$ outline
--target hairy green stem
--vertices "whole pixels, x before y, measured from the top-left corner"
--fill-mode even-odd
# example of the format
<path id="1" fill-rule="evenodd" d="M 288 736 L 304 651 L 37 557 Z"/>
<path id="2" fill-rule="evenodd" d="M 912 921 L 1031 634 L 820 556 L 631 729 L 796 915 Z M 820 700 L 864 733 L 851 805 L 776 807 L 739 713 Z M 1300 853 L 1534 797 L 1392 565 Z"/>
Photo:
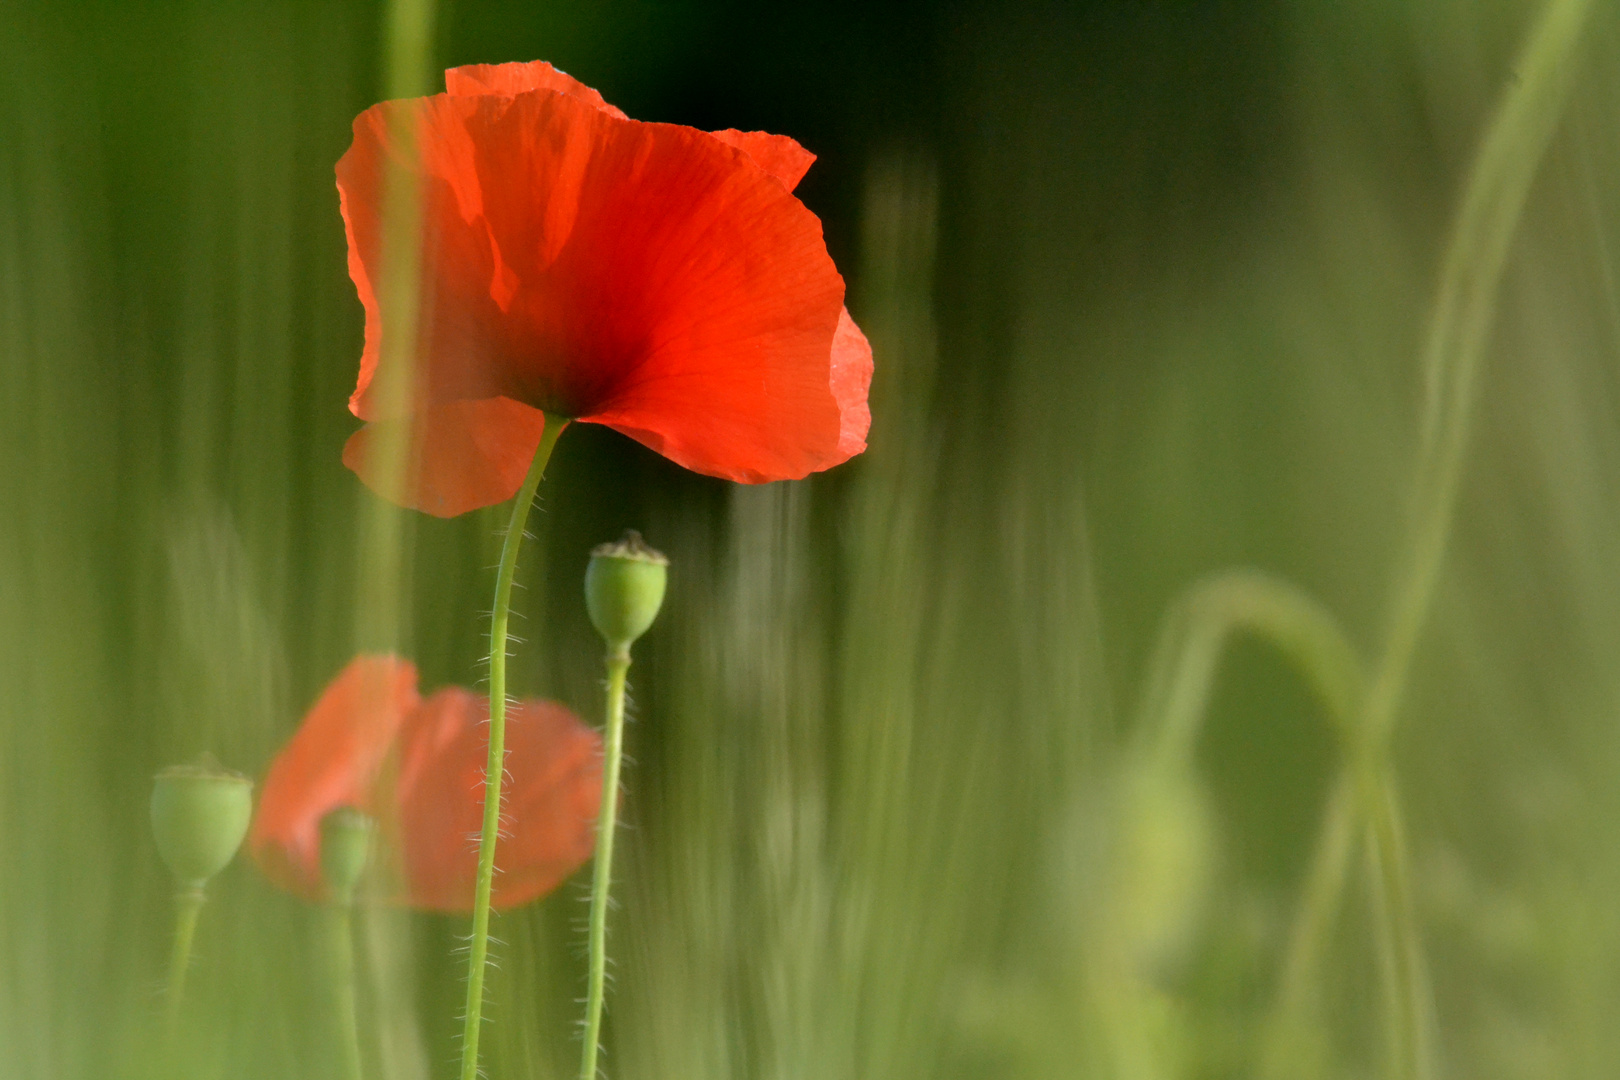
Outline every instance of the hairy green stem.
<path id="1" fill-rule="evenodd" d="M 183 886 L 176 896 L 176 921 L 166 991 L 165 1016 L 166 1032 L 171 1042 L 177 1031 L 194 937 L 200 913 L 206 898 L 204 888 L 200 882 Z"/>
<path id="2" fill-rule="evenodd" d="M 461 1080 L 478 1080 L 478 1049 L 487 958 L 490 908 L 496 845 L 500 826 L 501 792 L 505 764 L 504 727 L 506 704 L 506 666 L 510 599 L 518 554 L 531 506 L 554 446 L 568 421 L 547 414 L 544 432 L 526 477 L 516 497 L 500 558 L 490 632 L 490 723 L 482 825 L 474 902 L 462 1049 Z"/>
<path id="3" fill-rule="evenodd" d="M 324 913 L 327 926 L 326 952 L 330 971 L 333 996 L 335 1030 L 338 1040 L 344 1080 L 364 1080 L 356 999 L 355 956 L 353 933 L 353 908 L 351 903 L 335 902 L 327 906 Z"/>
<path id="4" fill-rule="evenodd" d="M 604 1000 L 606 965 L 606 930 L 622 751 L 627 673 L 631 662 L 628 650 L 607 656 L 607 709 L 604 745 L 604 770 L 593 871 L 589 927 L 589 968 L 586 1016 L 579 1080 L 595 1080 Z"/>

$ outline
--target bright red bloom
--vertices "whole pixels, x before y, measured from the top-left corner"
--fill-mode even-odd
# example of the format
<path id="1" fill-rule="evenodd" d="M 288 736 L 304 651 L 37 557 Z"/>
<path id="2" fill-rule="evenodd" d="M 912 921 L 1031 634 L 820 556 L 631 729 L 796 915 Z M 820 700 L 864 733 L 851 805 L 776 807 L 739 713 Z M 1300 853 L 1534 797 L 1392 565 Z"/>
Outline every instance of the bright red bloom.
<path id="1" fill-rule="evenodd" d="M 515 495 L 538 444 L 545 414 L 610 426 L 694 471 L 747 483 L 796 478 L 836 465 L 865 449 L 872 350 L 843 306 L 844 284 L 827 253 L 819 220 L 790 192 L 815 158 L 792 139 L 760 132 L 718 131 L 632 121 L 593 90 L 542 62 L 451 69 L 445 95 L 376 104 L 355 120 L 353 144 L 336 167 L 353 279 L 366 312 L 365 348 L 350 411 L 368 422 L 346 445 L 343 460 L 374 488 L 368 453 L 376 427 L 402 418 L 380 415 L 373 381 L 387 338 L 402 331 L 375 288 L 381 255 L 381 193 L 385 162 L 403 159 L 393 133 L 414 124 L 423 229 L 422 330 L 410 353 L 416 357 L 411 468 L 406 490 L 381 494 L 438 516 L 450 516 Z"/>
<path id="2" fill-rule="evenodd" d="M 421 700 L 414 665 L 390 656 L 361 656 L 352 661 L 328 686 L 267 772 L 248 844 L 253 858 L 274 883 L 311 901 L 324 899 L 319 850 L 321 821 L 329 812 L 348 805 L 385 821 L 400 840 L 401 903 L 440 911 L 468 911 L 472 906 L 482 812 L 488 699 L 458 687 L 446 687 Z M 591 856 L 601 785 L 601 745 L 599 736 L 558 703 L 530 700 L 512 704 L 507 713 L 508 779 L 492 903 L 498 908 L 520 905 L 551 891 Z"/>

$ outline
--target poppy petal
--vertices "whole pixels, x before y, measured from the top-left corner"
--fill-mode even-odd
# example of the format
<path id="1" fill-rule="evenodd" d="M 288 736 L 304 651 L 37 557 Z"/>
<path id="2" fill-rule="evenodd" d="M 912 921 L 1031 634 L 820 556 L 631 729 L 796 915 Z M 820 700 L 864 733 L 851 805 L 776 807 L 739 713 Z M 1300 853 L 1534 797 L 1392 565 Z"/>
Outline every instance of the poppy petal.
<path id="1" fill-rule="evenodd" d="M 790 192 L 813 158 L 792 140 L 759 132 L 718 132 L 626 120 L 592 91 L 543 63 L 453 69 L 448 95 L 379 104 L 356 120 L 354 143 L 337 168 L 356 287 L 367 310 L 367 340 L 351 410 L 370 422 L 397 420 L 403 411 L 426 417 L 447 404 L 504 398 L 546 413 L 609 425 L 693 470 L 746 483 L 796 478 L 843 461 L 863 445 L 871 351 L 842 310 L 844 286 L 826 251 L 819 222 Z M 508 497 L 521 478 L 520 462 L 539 435 L 532 428 L 494 448 L 466 446 L 469 423 L 459 419 L 448 484 L 414 483 L 397 493 L 407 504 L 446 516 Z M 396 313 L 379 281 L 383 176 L 398 165 L 415 176 L 421 201 L 423 275 L 419 297 Z M 384 356 L 414 359 L 412 395 L 396 408 L 380 402 L 374 378 Z M 480 454 L 511 466 L 483 488 L 467 472 Z M 394 143 L 407 124 L 414 131 L 412 161 Z M 365 433 L 350 442 L 350 466 L 365 462 Z"/>
<path id="2" fill-rule="evenodd" d="M 606 113 L 620 119 L 627 119 L 626 114 L 605 101 L 601 94 L 544 61 L 517 62 L 494 65 L 485 64 L 467 65 L 445 70 L 446 91 L 450 96 L 513 95 L 540 90 L 563 93 L 586 102 Z"/>
<path id="3" fill-rule="evenodd" d="M 456 112 L 469 102 L 442 96 L 374 105 L 355 119 L 352 145 L 336 165 L 336 176 L 348 244 L 349 271 L 365 311 L 365 335 L 359 376 L 349 404 L 352 413 L 365 420 L 385 419 L 374 380 L 384 351 L 417 358 L 410 395 L 401 402 L 406 412 L 437 401 L 494 397 L 500 392 L 502 298 L 509 298 L 516 282 L 488 231 L 469 135 Z M 420 292 L 409 309 L 397 309 L 398 294 L 382 288 L 384 187 L 391 169 L 416 183 L 422 226 Z M 397 132 L 408 125 L 416 130 L 417 160 L 407 162 L 396 144 Z M 399 339 L 410 329 L 415 341 L 407 349 Z"/>
<path id="4" fill-rule="evenodd" d="M 508 711 L 507 750 L 512 779 L 507 795 L 505 854 L 497 850 L 497 863 L 503 870 L 493 901 L 498 908 L 521 905 L 550 892 L 592 856 L 601 798 L 603 751 L 600 735 L 560 704 L 528 699 Z"/>
<path id="5" fill-rule="evenodd" d="M 409 419 L 373 421 L 352 434 L 343 449 L 343 462 L 376 493 L 396 503 L 440 517 L 451 517 L 512 498 L 521 486 L 539 444 L 546 421 L 544 413 L 509 399 L 500 397 L 473 401 L 454 401 L 424 409 Z M 376 461 L 376 446 L 389 428 L 409 426 L 411 442 L 404 486 L 391 489 Z"/>
<path id="6" fill-rule="evenodd" d="M 508 395 L 616 428 L 689 468 L 717 476 L 754 481 L 795 478 L 826 466 L 839 443 L 839 410 L 830 388 L 830 356 L 844 285 L 827 255 L 818 220 L 777 181 L 759 171 L 738 168 L 735 154 L 695 129 L 607 120 L 599 114 L 566 116 L 563 98 L 514 98 L 510 112 L 476 139 L 490 229 L 522 283 L 507 315 L 523 342 L 510 363 L 519 383 Z M 523 131 L 544 129 L 555 143 L 546 153 L 529 156 Z M 544 198 L 525 197 L 530 183 Z"/>
<path id="7" fill-rule="evenodd" d="M 276 757 L 265 778 L 247 845 L 254 860 L 275 885 L 315 902 L 323 897 L 319 849 L 321 820 L 330 812 L 346 805 L 374 814 L 371 789 L 405 718 L 419 703 L 415 665 L 396 657 L 364 655 L 353 659 L 324 690 L 289 742 Z"/>
<path id="8" fill-rule="evenodd" d="M 507 710 L 507 782 L 492 904 L 498 909 L 524 904 L 552 890 L 591 856 L 601 781 L 601 745 L 598 735 L 557 703 L 529 700 L 515 703 Z M 468 911 L 474 894 L 487 748 L 485 737 L 489 699 L 458 687 L 447 687 L 428 697 L 408 720 L 402 738 L 398 796 L 408 903 L 442 911 Z"/>
<path id="9" fill-rule="evenodd" d="M 826 252 L 819 221 L 777 181 L 757 168 L 739 168 L 735 151 L 697 129 L 616 120 L 585 102 L 560 94 L 531 93 L 512 97 L 435 98 L 419 109 L 424 167 L 453 198 L 436 196 L 429 219 L 444 235 L 430 245 L 458 255 L 435 260 L 438 279 L 462 279 L 437 288 L 424 307 L 433 311 L 426 395 L 483 396 L 474 378 L 483 378 L 507 397 L 553 412 L 611 425 L 697 472 L 753 482 L 800 477 L 837 461 L 842 421 L 829 376 L 844 285 Z M 493 299 L 495 267 L 506 268 L 499 313 Z M 388 125 L 380 120 L 366 130 L 386 140 Z"/>
<path id="10" fill-rule="evenodd" d="M 873 370 L 873 355 L 869 342 L 845 308 L 841 312 L 832 347 L 831 388 L 839 407 L 841 423 L 838 445 L 839 461 L 846 460 L 864 451 L 871 420 L 868 397 Z"/>
<path id="11" fill-rule="evenodd" d="M 817 157 L 791 138 L 760 131 L 743 132 L 733 128 L 709 133 L 715 138 L 746 153 L 760 168 L 783 184 L 788 191 L 793 191 Z"/>

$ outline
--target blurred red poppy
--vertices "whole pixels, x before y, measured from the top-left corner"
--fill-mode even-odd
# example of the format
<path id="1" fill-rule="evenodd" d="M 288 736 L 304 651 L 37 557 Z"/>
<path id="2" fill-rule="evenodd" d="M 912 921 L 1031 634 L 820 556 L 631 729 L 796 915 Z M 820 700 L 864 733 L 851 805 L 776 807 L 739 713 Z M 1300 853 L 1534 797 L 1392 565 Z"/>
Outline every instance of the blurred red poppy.
<path id="1" fill-rule="evenodd" d="M 320 823 L 330 811 L 349 805 L 390 823 L 386 831 L 399 837 L 400 903 L 440 911 L 467 911 L 472 905 L 483 797 L 488 699 L 458 687 L 446 687 L 421 700 L 414 665 L 392 656 L 360 656 L 332 681 L 268 770 L 248 843 L 254 860 L 275 884 L 315 902 L 325 897 L 320 868 Z M 496 908 L 521 905 L 552 890 L 591 856 L 601 783 L 600 737 L 560 704 L 526 699 L 507 710 L 508 779 L 493 899 Z"/>
<path id="2" fill-rule="evenodd" d="M 381 256 L 381 193 L 385 163 L 408 164 L 420 184 L 423 266 L 412 407 L 412 450 L 405 490 L 379 492 L 410 507 L 448 517 L 515 495 L 540 440 L 545 414 L 611 426 L 693 471 L 744 482 L 798 478 L 844 461 L 865 448 L 872 355 L 866 340 L 843 306 L 844 284 L 826 251 L 819 220 L 791 193 L 815 157 L 791 139 L 761 132 L 719 131 L 632 121 L 593 90 L 543 62 L 452 68 L 444 95 L 380 103 L 355 119 L 353 144 L 336 167 L 353 279 L 366 312 L 365 347 L 350 411 L 368 422 L 345 446 L 344 462 L 375 488 L 370 451 L 377 428 L 405 417 L 383 415 L 373 376 L 400 320 L 375 289 Z M 398 147 L 395 132 L 415 130 L 415 161 Z"/>

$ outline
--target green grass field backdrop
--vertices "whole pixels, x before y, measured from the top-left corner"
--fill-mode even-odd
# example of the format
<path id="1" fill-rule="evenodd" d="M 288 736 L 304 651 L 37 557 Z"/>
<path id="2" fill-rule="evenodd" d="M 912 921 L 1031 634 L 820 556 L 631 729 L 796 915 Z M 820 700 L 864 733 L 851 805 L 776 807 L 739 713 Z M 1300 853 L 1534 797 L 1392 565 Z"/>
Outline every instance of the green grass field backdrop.
<path id="1" fill-rule="evenodd" d="M 1008 1080 L 1381 1076 L 1609 1077 L 1620 1050 L 1620 131 L 1620 20 L 1595 4 L 1573 49 L 1546 146 L 1521 153 L 1533 179 L 1489 304 L 1450 535 L 1395 710 L 1388 771 L 1404 832 L 1405 908 L 1392 913 L 1358 824 L 1334 901 L 1295 984 L 1284 974 L 1345 756 L 1324 703 L 1286 652 L 1247 632 L 1225 643 L 1187 769 L 1138 769 L 1157 643 L 1199 580 L 1248 567 L 1311 595 L 1370 670 L 1380 656 L 1412 536 L 1425 404 L 1425 346 L 1470 174 L 1502 103 L 1540 90 L 1523 58 L 1541 3 L 1047 3 L 1040 0 L 452 3 L 434 12 L 430 65 L 548 58 L 641 119 L 786 132 L 821 156 L 799 194 L 820 217 L 876 356 L 870 452 L 812 481 L 749 488 L 693 476 L 604 428 L 570 429 L 554 458 L 521 568 L 513 690 L 558 698 L 598 722 L 601 653 L 580 599 L 588 548 L 635 526 L 674 561 L 665 613 L 637 654 L 605 1068 L 617 1080 Z M 171 1076 L 157 1024 L 173 899 L 145 820 L 152 774 L 206 750 L 258 777 L 322 686 L 360 648 L 394 647 L 419 663 L 425 688 L 479 681 L 501 510 L 444 521 L 380 509 L 339 461 L 362 334 L 331 174 L 355 114 L 384 94 L 385 9 L 348 0 L 0 0 L 0 1080 Z M 272 888 L 244 857 L 218 878 L 201 921 L 182 1048 L 184 1076 L 243 1079 L 336 1076 L 316 913 Z M 362 918 L 362 1015 L 370 1074 L 400 1080 L 452 1075 L 465 920 L 379 909 Z M 583 975 L 580 878 L 538 904 L 499 916 L 485 1064 L 494 1080 L 572 1076 Z M 1414 942 L 1418 1051 L 1403 1057 L 1387 952 L 1400 925 Z M 378 566 L 377 524 L 400 539 L 398 567 Z"/>

